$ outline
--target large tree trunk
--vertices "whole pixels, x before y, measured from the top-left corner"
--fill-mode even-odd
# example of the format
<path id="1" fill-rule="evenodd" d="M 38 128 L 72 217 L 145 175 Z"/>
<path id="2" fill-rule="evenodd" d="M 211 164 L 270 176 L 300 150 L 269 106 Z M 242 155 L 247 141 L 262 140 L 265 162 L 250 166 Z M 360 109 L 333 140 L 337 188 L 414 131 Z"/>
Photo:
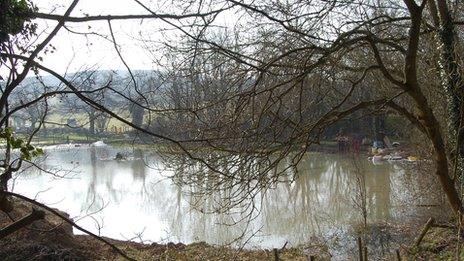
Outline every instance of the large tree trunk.
<path id="1" fill-rule="evenodd" d="M 419 114 L 419 118 L 426 131 L 428 137 L 432 143 L 434 150 L 434 155 L 436 167 L 436 174 L 444 192 L 450 204 L 452 209 L 457 216 L 462 221 L 463 208 L 461 199 L 457 190 L 453 179 L 451 178 L 449 170 L 447 153 L 442 134 L 440 130 L 439 124 L 423 93 L 418 89 L 412 89 L 409 93 L 416 102 Z"/>
<path id="2" fill-rule="evenodd" d="M 8 191 L 8 182 L 12 177 L 12 173 L 11 169 L 7 168 L 0 176 L 0 191 Z M 7 213 L 13 210 L 13 206 L 9 198 L 5 195 L 0 193 L 0 210 Z"/>
<path id="3" fill-rule="evenodd" d="M 462 225 L 463 217 L 463 209 L 461 199 L 449 171 L 448 158 L 443 136 L 441 132 L 439 123 L 423 92 L 419 85 L 417 74 L 418 73 L 416 61 L 419 48 L 420 34 L 421 30 L 423 6 L 418 6 L 414 0 L 404 0 L 410 12 L 411 18 L 411 25 L 409 33 L 409 37 L 408 50 L 405 59 L 405 80 L 402 86 L 409 96 L 415 101 L 418 113 L 418 118 L 434 148 L 434 155 L 436 166 L 436 175 L 449 202 L 452 208 Z"/>
<path id="4" fill-rule="evenodd" d="M 455 27 L 447 5 L 445 0 L 437 0 L 437 5 L 434 0 L 429 0 L 428 2 L 431 15 L 435 26 L 439 29 L 437 37 L 438 46 L 440 50 L 439 73 L 442 88 L 446 97 L 447 105 L 448 123 L 447 121 L 448 146 L 447 150 L 452 160 L 454 175 L 462 181 L 464 177 L 464 146 L 461 145 L 464 138 L 464 131 L 461 125 L 464 123 L 462 108 L 463 106 L 463 86 L 462 77 L 459 72 L 455 49 L 456 39 Z"/>

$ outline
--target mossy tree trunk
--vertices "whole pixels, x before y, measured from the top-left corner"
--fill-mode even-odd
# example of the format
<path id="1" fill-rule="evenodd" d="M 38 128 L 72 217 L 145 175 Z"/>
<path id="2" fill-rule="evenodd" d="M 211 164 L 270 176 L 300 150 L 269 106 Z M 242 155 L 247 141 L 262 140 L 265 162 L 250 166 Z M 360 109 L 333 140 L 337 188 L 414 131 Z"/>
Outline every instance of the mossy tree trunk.
<path id="1" fill-rule="evenodd" d="M 449 10 L 445 0 L 429 0 L 428 3 L 431 16 L 434 24 L 438 29 L 437 40 L 440 53 L 440 58 L 438 68 L 440 79 L 440 83 L 446 97 L 448 118 L 447 125 L 448 148 L 447 149 L 451 159 L 451 165 L 454 173 L 454 177 L 462 181 L 464 177 L 464 146 L 461 145 L 464 140 L 464 131 L 462 127 L 464 121 L 463 114 L 463 85 L 462 76 L 459 70 L 455 46 L 457 42 L 455 27 Z"/>

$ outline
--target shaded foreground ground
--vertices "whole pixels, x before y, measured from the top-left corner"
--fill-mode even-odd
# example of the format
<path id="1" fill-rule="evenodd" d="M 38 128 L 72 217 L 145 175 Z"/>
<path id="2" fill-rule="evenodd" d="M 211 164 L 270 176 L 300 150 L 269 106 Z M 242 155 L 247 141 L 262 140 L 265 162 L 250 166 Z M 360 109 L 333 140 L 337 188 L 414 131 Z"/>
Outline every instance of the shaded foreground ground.
<path id="1" fill-rule="evenodd" d="M 86 235 L 73 235 L 72 227 L 54 215 L 47 213 L 45 220 L 39 221 L 28 227 L 22 229 L 7 237 L 0 240 L 0 260 L 125 260 L 104 243 Z M 106 239 L 136 260 L 275 260 L 275 254 L 273 250 L 237 250 L 225 247 L 212 246 L 205 243 L 195 243 L 187 245 L 181 243 L 155 244 L 143 244 L 132 242 Z M 410 248 L 406 245 L 402 247 L 400 252 L 402 260 L 459 260 L 464 258 L 464 251 L 458 236 L 458 230 L 452 227 L 433 227 L 425 236 L 419 248 Z M 330 260 L 330 256 L 324 246 L 308 248 L 287 248 L 278 250 L 279 260 L 309 260 L 309 256 L 313 256 L 318 260 Z M 31 210 L 31 205 L 15 202 L 16 209 L 8 215 L 16 220 L 28 214 Z M 4 213 L 0 213 L 0 227 L 2 228 L 11 223 L 10 218 Z M 392 255 L 380 260 L 392 260 Z M 357 257 L 357 252 L 352 254 Z"/>

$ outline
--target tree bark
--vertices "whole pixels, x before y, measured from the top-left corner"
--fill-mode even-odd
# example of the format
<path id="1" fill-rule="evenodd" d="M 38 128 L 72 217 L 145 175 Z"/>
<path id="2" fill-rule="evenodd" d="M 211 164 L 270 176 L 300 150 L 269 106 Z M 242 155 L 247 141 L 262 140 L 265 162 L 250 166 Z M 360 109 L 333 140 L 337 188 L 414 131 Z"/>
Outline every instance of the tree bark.
<path id="1" fill-rule="evenodd" d="M 447 125 L 448 143 L 448 152 L 453 160 L 454 170 L 454 177 L 458 177 L 462 181 L 464 170 L 464 147 L 460 145 L 464 138 L 464 132 L 462 125 L 464 121 L 463 114 L 463 85 L 462 76 L 459 71 L 455 48 L 456 40 L 455 26 L 447 5 L 446 0 L 438 0 L 435 4 L 435 0 L 429 0 L 428 3 L 429 10 L 434 24 L 438 29 L 437 40 L 440 53 L 440 60 L 438 66 L 440 80 L 440 84 L 444 92 L 446 98 L 448 119 Z"/>
<path id="2" fill-rule="evenodd" d="M 463 220 L 462 216 L 463 210 L 462 203 L 454 182 L 449 174 L 449 170 L 447 153 L 443 138 L 440 129 L 439 124 L 423 93 L 418 89 L 414 89 L 409 92 L 411 96 L 416 102 L 419 113 L 419 119 L 422 123 L 429 139 L 432 143 L 434 154 L 436 167 L 436 171 L 435 173 L 438 178 L 446 196 L 454 212 L 458 217 L 461 222 Z"/>
<path id="3" fill-rule="evenodd" d="M 422 13 L 424 5 L 418 6 L 414 0 L 404 0 L 411 15 L 411 26 L 409 32 L 408 50 L 405 59 L 405 68 L 404 66 L 405 80 L 402 87 L 415 102 L 417 107 L 419 120 L 424 127 L 428 138 L 431 142 L 434 150 L 434 155 L 436 167 L 436 174 L 452 209 L 458 218 L 461 225 L 463 220 L 462 216 L 463 210 L 461 199 L 455 185 L 454 180 L 450 177 L 447 153 L 443 136 L 441 132 L 439 123 L 418 82 L 417 69 L 417 54 L 419 47 L 420 33 L 420 29 L 422 21 Z"/>

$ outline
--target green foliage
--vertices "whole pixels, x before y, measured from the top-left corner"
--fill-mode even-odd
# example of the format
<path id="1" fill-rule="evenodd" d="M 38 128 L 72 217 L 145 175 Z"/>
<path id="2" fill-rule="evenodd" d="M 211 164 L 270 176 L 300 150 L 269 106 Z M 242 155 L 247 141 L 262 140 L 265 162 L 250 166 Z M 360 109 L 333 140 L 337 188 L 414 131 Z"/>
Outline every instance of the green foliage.
<path id="1" fill-rule="evenodd" d="M 24 27 L 24 23 L 30 19 L 33 9 L 26 0 L 0 0 L 0 42 L 4 42 L 8 40 L 10 35 L 14 35 L 22 32 Z"/>
<path id="2" fill-rule="evenodd" d="M 37 24 L 29 22 L 33 17 L 33 12 L 38 10 L 29 0 L 0 0 L 0 52 L 8 52 L 9 41 L 11 36 L 16 35 L 21 36 L 20 39 L 27 40 L 36 33 Z M 22 44 L 16 43 L 12 44 L 17 47 L 22 53 L 26 52 Z M 0 68 L 7 58 L 0 55 Z M 1 76 L 0 80 L 2 80 Z"/>
<path id="3" fill-rule="evenodd" d="M 9 128 L 1 129 L 0 132 L 0 139 L 4 139 L 11 147 L 13 149 L 19 149 L 21 159 L 26 160 L 30 160 L 35 157 L 37 157 L 41 155 L 43 155 L 43 151 L 41 148 L 37 148 L 27 143 L 22 139 L 14 137 L 14 134 L 12 128 L 7 127 Z"/>

